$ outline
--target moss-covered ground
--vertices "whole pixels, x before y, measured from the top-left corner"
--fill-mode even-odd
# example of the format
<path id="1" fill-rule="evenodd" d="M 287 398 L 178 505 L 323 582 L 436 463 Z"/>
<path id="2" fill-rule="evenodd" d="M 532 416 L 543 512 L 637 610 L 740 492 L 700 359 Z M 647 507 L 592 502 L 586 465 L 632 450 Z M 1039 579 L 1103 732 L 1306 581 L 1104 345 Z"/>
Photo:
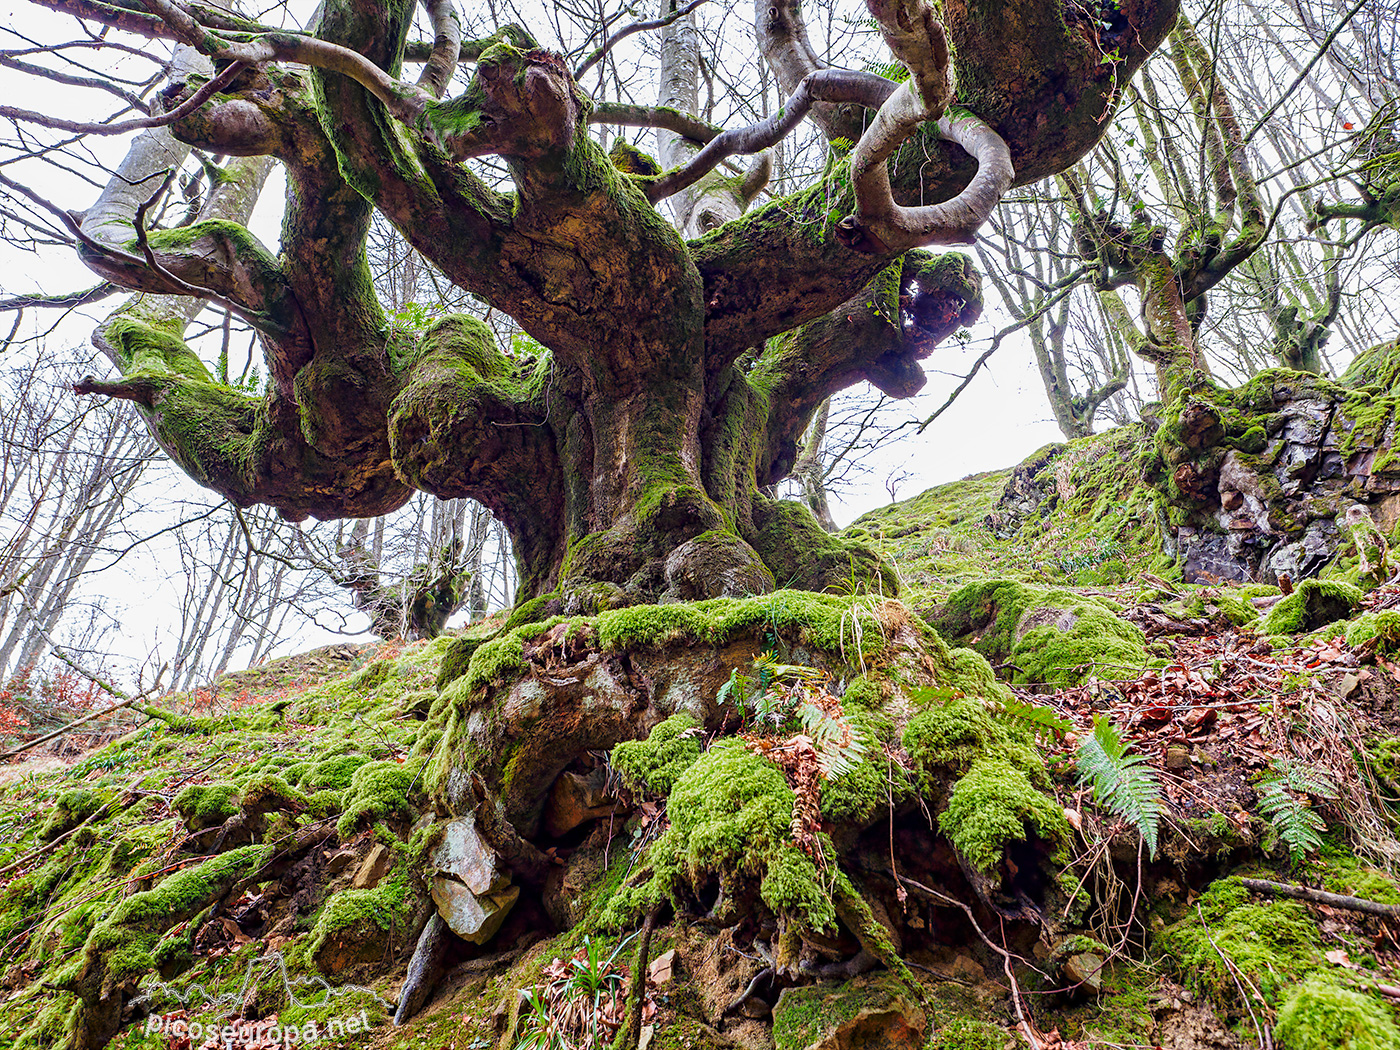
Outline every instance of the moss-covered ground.
<path id="1" fill-rule="evenodd" d="M 1399 905 L 1391 800 L 1400 796 L 1400 587 L 1359 581 L 1346 559 L 1289 594 L 1264 585 L 1186 585 L 1158 542 L 1156 504 L 1141 482 L 1133 430 L 1045 449 L 1017 468 L 946 485 L 862 519 L 851 534 L 879 548 L 903 579 L 902 598 L 793 592 L 540 619 L 527 609 L 428 644 L 335 647 L 232 676 L 130 715 L 111 741 L 68 760 L 0 766 L 0 1047 L 182 1047 L 174 1024 L 235 1025 L 229 1046 L 253 1050 L 274 1024 L 318 1045 L 516 1050 L 570 1017 L 601 1047 L 622 1033 L 642 926 L 654 922 L 648 957 L 669 961 L 636 1005 L 651 1047 L 808 1047 L 843 1025 L 847 1044 L 916 1024 L 926 1048 L 1002 1048 L 1031 1032 L 1088 1045 L 1256 1046 L 1266 1033 L 1277 1048 L 1400 1047 L 1391 987 L 1400 986 L 1399 926 L 1383 916 L 1246 889 L 1241 874 Z M 520 893 L 500 932 L 483 947 L 453 939 L 426 1008 L 402 1027 L 390 1023 L 419 933 L 431 912 L 432 857 L 448 816 L 509 812 L 513 787 L 534 778 L 550 790 L 524 840 L 491 832 Z M 608 739 L 582 733 L 550 705 L 613 721 Z M 585 794 L 577 824 L 561 817 L 564 779 Z M 1157 855 L 1141 847 L 1145 806 L 1160 812 Z M 1100 780 L 1085 772 L 1087 740 L 1098 740 Z M 553 732 L 575 750 L 555 754 L 535 738 Z"/>

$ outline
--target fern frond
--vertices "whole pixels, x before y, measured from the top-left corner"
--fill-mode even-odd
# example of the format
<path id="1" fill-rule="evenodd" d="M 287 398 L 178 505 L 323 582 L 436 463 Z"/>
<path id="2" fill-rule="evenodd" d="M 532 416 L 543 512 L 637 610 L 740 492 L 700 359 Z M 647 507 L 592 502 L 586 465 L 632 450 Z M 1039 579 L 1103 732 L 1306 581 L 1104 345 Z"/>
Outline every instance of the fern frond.
<path id="1" fill-rule="evenodd" d="M 1009 719 L 1020 723 L 1038 734 L 1043 733 L 1049 734 L 1059 739 L 1074 728 L 1073 724 L 1048 707 L 1013 699 L 993 702 L 993 708 L 1000 714 Z"/>
<path id="2" fill-rule="evenodd" d="M 1257 807 L 1260 813 L 1268 818 L 1289 850 L 1290 856 L 1294 863 L 1300 863 L 1310 853 L 1320 848 L 1323 844 L 1320 833 L 1326 830 L 1327 824 L 1306 801 L 1292 794 L 1286 789 L 1281 779 L 1261 785 Z"/>
<path id="3" fill-rule="evenodd" d="M 823 779 L 834 780 L 852 771 L 864 755 L 866 745 L 853 731 L 844 718 L 833 717 L 816 705 L 809 702 L 801 704 L 798 714 L 804 732 L 812 742 Z"/>
<path id="4" fill-rule="evenodd" d="M 1310 795 L 1325 799 L 1337 798 L 1337 786 L 1326 773 L 1311 765 L 1288 758 L 1277 758 L 1270 764 L 1275 773 L 1258 784 L 1258 812 L 1269 820 L 1289 850 L 1291 858 L 1296 865 L 1323 845 L 1321 834 L 1327 827 L 1325 820 L 1313 809 L 1305 796 Z"/>
<path id="5" fill-rule="evenodd" d="M 1091 784 L 1095 800 L 1115 815 L 1127 820 L 1136 827 L 1149 849 L 1149 856 L 1155 860 L 1163 798 L 1156 777 L 1147 765 L 1145 756 L 1128 753 L 1126 745 L 1111 722 L 1096 715 L 1093 732 L 1082 741 L 1075 756 L 1080 782 Z"/>
<path id="6" fill-rule="evenodd" d="M 1267 778 L 1268 782 L 1280 781 L 1285 784 L 1290 790 L 1316 796 L 1325 799 L 1337 798 L 1337 787 L 1327 773 L 1310 764 L 1286 757 L 1280 757 L 1271 762 L 1271 767 L 1280 776 Z"/>

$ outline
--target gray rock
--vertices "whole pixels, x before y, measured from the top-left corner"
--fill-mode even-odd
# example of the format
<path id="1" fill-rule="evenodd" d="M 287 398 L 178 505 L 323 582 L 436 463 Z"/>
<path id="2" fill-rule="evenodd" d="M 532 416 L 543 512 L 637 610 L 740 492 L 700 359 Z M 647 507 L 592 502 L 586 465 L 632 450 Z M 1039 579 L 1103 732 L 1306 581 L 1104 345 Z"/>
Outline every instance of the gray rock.
<path id="1" fill-rule="evenodd" d="M 436 875 L 431 882 L 431 895 L 440 915 L 451 930 L 464 940 L 479 945 L 486 944 L 500 929 L 519 897 L 519 886 L 509 886 L 479 896 L 462 883 L 442 875 Z"/>
<path id="2" fill-rule="evenodd" d="M 437 871 L 451 876 L 476 895 L 484 895 L 507 886 L 510 880 L 509 872 L 504 869 L 496 854 L 477 832 L 475 819 L 469 815 L 452 820 L 446 826 L 443 839 L 433 853 L 430 861 Z"/>

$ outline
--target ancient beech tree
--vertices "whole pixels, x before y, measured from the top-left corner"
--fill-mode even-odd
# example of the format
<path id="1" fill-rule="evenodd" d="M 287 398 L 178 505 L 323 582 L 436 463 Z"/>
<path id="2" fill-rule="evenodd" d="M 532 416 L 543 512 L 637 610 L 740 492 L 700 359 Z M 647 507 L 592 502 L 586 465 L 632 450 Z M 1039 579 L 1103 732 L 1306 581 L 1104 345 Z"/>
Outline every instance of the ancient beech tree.
<path id="1" fill-rule="evenodd" d="M 869 12 L 908 78 L 898 81 L 821 64 L 791 0 L 757 0 L 754 24 L 762 52 L 789 101 L 764 123 L 721 132 L 676 109 L 594 104 L 562 60 L 517 25 L 465 42 L 449 0 L 426 0 L 435 39 L 411 40 L 412 0 L 326 0 L 304 33 L 271 29 L 208 6 L 165 0 L 33 0 L 110 29 L 176 42 L 210 61 L 175 69 L 155 118 L 179 141 L 217 156 L 273 156 L 287 168 L 288 187 L 280 250 L 269 250 L 239 224 L 212 220 L 148 231 L 144 217 L 170 166 L 159 158 L 121 178 L 73 227 L 85 263 L 113 284 L 143 292 L 213 298 L 259 332 L 271 382 L 261 398 L 220 383 L 171 325 L 134 307 L 109 319 L 94 337 L 122 374 L 83 382 L 81 391 L 135 401 L 165 449 L 190 475 L 238 504 L 269 503 L 289 518 L 379 515 L 402 504 L 414 490 L 480 500 L 506 523 L 516 543 L 522 599 L 555 595 L 568 611 L 795 586 L 813 588 L 881 570 L 872 555 L 824 532 L 804 507 L 765 494 L 792 467 L 803 430 L 828 395 L 862 380 L 904 398 L 924 384 L 920 363 L 938 341 L 980 313 L 979 281 L 966 256 L 923 252 L 925 245 L 967 243 L 1006 189 L 1060 172 L 1096 143 L 1128 78 L 1176 20 L 1176 0 L 944 0 L 868 0 Z M 389 325 L 372 289 L 363 249 L 375 208 L 452 281 L 518 322 L 547 351 L 528 359 L 505 353 L 476 318 L 449 315 L 411 339 Z M 656 207 L 712 175 L 721 159 L 769 147 L 804 118 L 813 120 L 833 144 L 828 170 L 806 190 L 762 204 L 687 241 Z M 665 173 L 635 156 L 608 157 L 590 133 L 590 123 L 664 127 L 693 143 Z M 465 161 L 490 155 L 505 161 L 514 191 L 493 189 Z M 460 66 L 471 72 L 466 90 L 451 98 L 446 88 Z"/>

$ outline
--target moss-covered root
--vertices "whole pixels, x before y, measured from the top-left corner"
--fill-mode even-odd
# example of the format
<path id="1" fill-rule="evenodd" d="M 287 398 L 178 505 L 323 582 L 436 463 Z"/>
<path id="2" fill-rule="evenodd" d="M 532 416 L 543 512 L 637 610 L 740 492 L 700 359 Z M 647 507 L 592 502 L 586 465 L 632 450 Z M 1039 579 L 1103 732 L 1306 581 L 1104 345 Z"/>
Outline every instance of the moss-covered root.
<path id="1" fill-rule="evenodd" d="M 636 1050 L 639 1044 L 642 1024 L 642 1010 L 645 999 L 645 990 L 651 943 L 656 924 L 663 906 L 657 904 L 648 914 L 639 935 L 637 948 L 631 975 L 627 1000 L 627 1011 L 624 1021 L 615 1038 L 612 1050 Z"/>
<path id="2" fill-rule="evenodd" d="M 268 849 L 262 846 L 246 846 L 206 860 L 196 867 L 172 874 L 152 889 L 129 896 L 91 930 L 82 953 L 56 977 L 54 984 L 78 995 L 79 1001 L 73 1017 L 68 1050 L 99 1050 L 115 1036 L 121 1026 L 123 1007 L 135 990 L 138 979 L 156 966 L 151 952 L 164 932 L 179 922 L 189 919 L 226 895 L 239 880 L 262 861 Z"/>
<path id="3" fill-rule="evenodd" d="M 845 875 L 841 874 L 837 879 L 831 895 L 836 915 L 857 939 L 862 949 L 879 960 L 907 986 L 914 995 L 931 1025 L 936 1017 L 934 1006 L 923 984 L 917 980 L 897 952 L 885 927 L 879 922 L 869 904 L 856 890 Z"/>

